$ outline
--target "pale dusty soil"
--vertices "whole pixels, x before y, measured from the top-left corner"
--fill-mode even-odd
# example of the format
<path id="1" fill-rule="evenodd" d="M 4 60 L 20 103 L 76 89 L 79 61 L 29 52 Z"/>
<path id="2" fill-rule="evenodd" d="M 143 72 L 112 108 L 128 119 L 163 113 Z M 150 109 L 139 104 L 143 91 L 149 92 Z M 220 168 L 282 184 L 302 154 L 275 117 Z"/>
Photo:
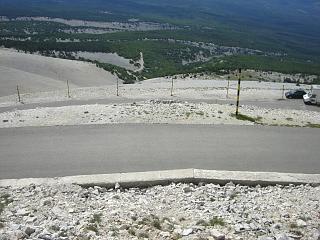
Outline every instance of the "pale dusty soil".
<path id="1" fill-rule="evenodd" d="M 192 78 L 174 80 L 174 85 L 173 96 L 171 96 L 171 79 L 161 78 L 156 79 L 147 80 L 131 85 L 124 85 L 120 83 L 120 88 L 119 93 L 121 98 L 132 99 L 173 99 L 177 100 L 182 99 L 186 99 L 189 101 L 196 100 L 224 100 L 228 99 L 235 100 L 237 92 L 237 81 L 230 81 L 230 87 L 227 99 L 227 89 L 228 81 L 221 79 L 190 79 Z M 282 98 L 283 92 L 283 85 L 286 91 L 297 88 L 294 84 L 287 84 L 267 82 L 243 81 L 241 85 L 241 100 L 277 100 Z M 116 84 L 98 87 L 88 87 L 84 88 L 70 87 L 71 94 L 71 99 L 76 100 L 105 99 L 117 99 L 116 92 Z M 35 92 L 31 93 L 27 91 L 21 90 L 21 96 L 23 103 L 38 103 L 64 101 L 70 100 L 67 96 L 67 86 L 62 90 L 47 92 Z M 20 105 L 17 101 L 17 93 L 9 96 L 0 97 L 0 107 Z M 311 86 L 305 86 L 306 90 Z"/>
<path id="2" fill-rule="evenodd" d="M 127 59 L 120 56 L 116 53 L 112 53 L 94 52 L 96 53 L 89 52 L 85 52 L 82 51 L 73 53 L 73 57 L 74 55 L 76 58 L 80 58 L 79 57 L 93 61 L 98 61 L 98 62 L 111 64 L 130 70 L 134 70 L 136 69 L 134 65 L 130 63 L 130 59 Z"/>
<path id="3" fill-rule="evenodd" d="M 251 106 L 240 106 L 240 113 L 251 117 L 255 119 L 256 123 L 245 120 L 239 120 L 232 116 L 235 111 L 235 106 L 203 103 L 174 102 L 168 101 L 151 100 L 144 102 L 107 105 L 90 105 L 70 106 L 46 108 L 41 108 L 25 110 L 17 110 L 0 114 L 0 128 L 34 126 L 76 125 L 91 124 L 106 124 L 129 123 L 143 123 L 190 124 L 223 124 L 246 125 L 260 124 L 269 125 L 307 126 L 310 124 L 320 124 L 320 112 L 277 109 L 268 109 Z"/>
<path id="4" fill-rule="evenodd" d="M 0 97 L 10 95 L 16 93 L 16 86 L 19 85 L 22 93 L 36 93 L 40 92 L 66 89 L 66 83 L 68 79 L 71 88 L 95 86 L 102 86 L 116 83 L 116 77 L 108 72 L 96 67 L 94 64 L 84 62 L 47 57 L 19 52 L 12 50 L 0 48 Z"/>
<path id="5" fill-rule="evenodd" d="M 134 64 L 130 63 L 130 59 L 125 58 L 121 56 L 120 56 L 116 53 L 93 52 L 89 52 L 79 51 L 77 52 L 72 53 L 73 56 L 77 58 L 77 59 L 82 58 L 93 61 L 97 61 L 101 63 L 106 63 L 111 64 L 136 72 L 142 71 L 144 69 L 144 65 L 143 54 L 141 53 L 140 52 L 141 58 L 136 62 L 140 64 L 140 67 L 136 67 Z"/>
<path id="6" fill-rule="evenodd" d="M 19 17 L 14 20 L 27 21 L 36 21 L 55 22 L 65 24 L 74 27 L 80 27 L 84 26 L 87 27 L 108 28 L 122 30 L 146 31 L 166 29 L 173 29 L 176 27 L 166 24 L 162 24 L 151 22 L 130 22 L 132 23 L 126 22 L 105 22 L 87 21 L 75 19 L 71 19 L 71 20 L 59 18 L 39 17 Z M 4 18 L 0 18 L 0 20 L 6 21 L 7 19 Z"/>

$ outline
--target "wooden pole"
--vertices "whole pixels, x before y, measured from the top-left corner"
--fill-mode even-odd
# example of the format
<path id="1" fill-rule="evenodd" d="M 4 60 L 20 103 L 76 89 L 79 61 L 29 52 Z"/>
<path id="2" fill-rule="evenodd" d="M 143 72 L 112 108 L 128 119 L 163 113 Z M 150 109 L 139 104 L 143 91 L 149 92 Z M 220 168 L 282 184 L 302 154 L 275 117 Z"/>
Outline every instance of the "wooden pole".
<path id="1" fill-rule="evenodd" d="M 119 79 L 117 77 L 117 96 L 119 96 Z"/>
<path id="2" fill-rule="evenodd" d="M 20 91 L 19 90 L 19 86 L 17 84 L 17 92 L 18 98 L 18 102 L 21 102 Z"/>
<path id="3" fill-rule="evenodd" d="M 67 79 L 67 90 L 68 98 L 71 98 L 70 93 L 69 81 Z"/>
<path id="4" fill-rule="evenodd" d="M 283 84 L 282 93 L 282 99 L 284 99 L 285 86 Z"/>
<path id="5" fill-rule="evenodd" d="M 230 80 L 228 79 L 227 89 L 227 93 L 226 98 L 229 98 L 229 90 L 230 84 Z"/>
<path id="6" fill-rule="evenodd" d="M 173 96 L 173 95 L 174 81 L 172 76 L 172 80 L 171 91 L 171 96 Z"/>
<path id="7" fill-rule="evenodd" d="M 239 109 L 240 93 L 241 77 L 241 68 L 239 68 L 239 72 L 238 85 L 237 98 L 236 111 L 236 115 L 237 117 L 239 113 Z"/>

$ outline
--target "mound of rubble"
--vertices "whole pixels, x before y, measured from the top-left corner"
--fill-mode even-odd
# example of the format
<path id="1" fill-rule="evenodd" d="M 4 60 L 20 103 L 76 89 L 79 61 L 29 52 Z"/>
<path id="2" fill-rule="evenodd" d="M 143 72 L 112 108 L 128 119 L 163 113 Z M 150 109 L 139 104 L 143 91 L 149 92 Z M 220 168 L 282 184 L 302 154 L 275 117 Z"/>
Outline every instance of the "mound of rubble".
<path id="1" fill-rule="evenodd" d="M 281 186 L 253 187 L 230 184 L 223 186 L 212 184 L 184 184 L 180 183 L 166 186 L 156 186 L 142 189 L 138 188 L 123 189 L 118 185 L 112 189 L 108 189 L 101 187 L 83 188 L 75 185 L 32 185 L 21 188 L 0 188 L 0 239 L 39 239 L 48 240 L 81 239 L 168 239 L 220 240 L 227 239 L 292 240 L 297 239 L 320 240 L 320 187 L 313 187 L 308 185 L 292 186 Z"/>

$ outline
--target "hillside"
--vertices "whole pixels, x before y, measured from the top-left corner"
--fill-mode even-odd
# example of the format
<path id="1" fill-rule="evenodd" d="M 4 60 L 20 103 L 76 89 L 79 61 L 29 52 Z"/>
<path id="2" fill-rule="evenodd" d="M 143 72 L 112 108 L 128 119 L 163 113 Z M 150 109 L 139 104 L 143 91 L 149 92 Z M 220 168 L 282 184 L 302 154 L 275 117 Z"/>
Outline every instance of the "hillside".
<path id="1" fill-rule="evenodd" d="M 0 49 L 0 96 L 5 96 L 16 93 L 16 86 L 19 85 L 23 92 L 49 91 L 66 89 L 66 81 L 69 81 L 71 87 L 77 87 L 100 86 L 112 84 L 116 83 L 116 77 L 92 64 L 83 62 L 41 56 L 22 53 L 5 49 Z"/>
<path id="2" fill-rule="evenodd" d="M 60 58 L 74 59 L 78 52 L 88 52 L 100 55 L 107 53 L 116 53 L 120 56 L 127 59 L 139 69 L 140 53 L 144 55 L 144 70 L 137 72 L 129 72 L 123 67 L 101 62 L 97 59 L 79 59 L 86 61 L 95 61 L 101 67 L 116 74 L 128 83 L 149 78 L 185 73 L 230 71 L 241 67 L 267 71 L 289 72 L 319 75 L 320 51 L 320 4 L 318 0 L 257 0 L 253 1 L 239 0 L 177 0 L 173 1 L 163 0 L 111 0 L 107 1 L 97 0 L 63 0 L 59 1 L 49 0 L 40 1 L 36 0 L 0 0 L 0 27 L 0 46 L 22 50 L 31 53 L 38 53 L 48 56 L 56 56 L 57 51 Z"/>

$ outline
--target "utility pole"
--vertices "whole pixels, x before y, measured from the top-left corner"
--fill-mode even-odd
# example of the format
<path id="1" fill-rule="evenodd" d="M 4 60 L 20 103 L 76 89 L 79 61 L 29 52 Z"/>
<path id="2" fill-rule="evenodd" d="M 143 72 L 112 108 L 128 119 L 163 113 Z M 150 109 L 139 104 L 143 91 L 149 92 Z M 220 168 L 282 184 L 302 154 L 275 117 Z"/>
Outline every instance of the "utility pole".
<path id="1" fill-rule="evenodd" d="M 172 76 L 172 80 L 171 91 L 171 96 L 173 96 L 173 92 L 174 84 L 174 80 Z"/>
<path id="2" fill-rule="evenodd" d="M 228 79 L 227 88 L 227 93 L 226 98 L 229 98 L 229 91 L 230 83 L 230 79 Z"/>
<path id="3" fill-rule="evenodd" d="M 71 98 L 70 93 L 69 81 L 67 79 L 67 92 L 68 98 Z"/>
<path id="4" fill-rule="evenodd" d="M 238 84 L 237 97 L 236 112 L 236 116 L 238 116 L 239 112 L 239 108 L 240 94 L 241 78 L 241 68 L 239 68 L 239 73 Z"/>
<path id="5" fill-rule="evenodd" d="M 22 103 L 21 102 L 21 98 L 20 95 L 19 86 L 17 84 L 17 88 L 18 102 Z"/>
<path id="6" fill-rule="evenodd" d="M 119 96 L 119 78 L 117 76 L 117 96 Z"/>

